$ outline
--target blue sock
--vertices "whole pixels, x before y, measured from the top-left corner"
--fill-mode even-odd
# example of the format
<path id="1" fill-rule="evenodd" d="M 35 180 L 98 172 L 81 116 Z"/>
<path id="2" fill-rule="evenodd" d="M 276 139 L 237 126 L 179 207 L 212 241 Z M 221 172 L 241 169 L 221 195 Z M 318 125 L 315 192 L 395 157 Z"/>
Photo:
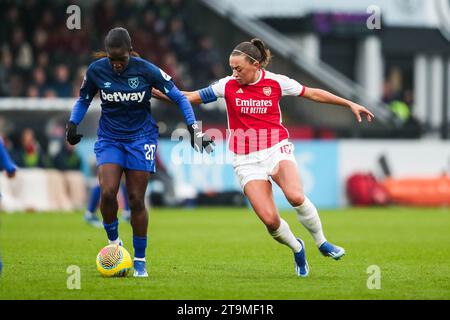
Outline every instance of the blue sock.
<path id="1" fill-rule="evenodd" d="M 133 236 L 133 245 L 135 253 L 135 258 L 137 258 L 141 259 L 145 258 L 146 253 L 145 253 L 147 245 L 147 237 L 143 237 Z"/>
<path id="2" fill-rule="evenodd" d="M 119 236 L 118 235 L 118 226 L 119 222 L 120 221 L 116 220 L 115 221 L 109 224 L 102 223 L 107 234 L 109 240 L 112 241 L 117 240 Z"/>
<path id="3" fill-rule="evenodd" d="M 98 185 L 92 189 L 90 197 L 88 204 L 87 210 L 92 213 L 95 213 L 97 209 L 99 202 L 101 194 L 99 185 Z"/>

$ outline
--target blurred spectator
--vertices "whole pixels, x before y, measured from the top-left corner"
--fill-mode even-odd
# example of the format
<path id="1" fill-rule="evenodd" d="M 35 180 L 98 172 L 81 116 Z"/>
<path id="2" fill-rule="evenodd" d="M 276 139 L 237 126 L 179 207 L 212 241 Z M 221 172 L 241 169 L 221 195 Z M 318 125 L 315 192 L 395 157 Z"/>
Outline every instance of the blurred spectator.
<path id="1" fill-rule="evenodd" d="M 67 66 L 63 64 L 60 64 L 56 67 L 55 72 L 55 80 L 51 86 L 51 87 L 55 92 L 58 97 L 70 97 L 72 94 L 72 88 L 69 77 L 69 70 Z"/>
<path id="2" fill-rule="evenodd" d="M 26 96 L 30 98 L 35 98 L 39 97 L 39 91 L 37 87 L 33 85 L 32 85 L 28 87 Z"/>
<path id="3" fill-rule="evenodd" d="M 25 39 L 23 30 L 20 28 L 15 28 L 12 35 L 11 44 L 11 50 L 12 54 L 15 58 L 15 66 L 23 71 L 27 71 L 32 67 L 33 63 L 33 52 L 31 47 L 29 43 Z"/>
<path id="4" fill-rule="evenodd" d="M 50 88 L 49 87 L 46 91 L 45 89 L 44 96 L 46 98 L 56 98 L 57 96 L 57 95 L 56 91 Z"/>
<path id="5" fill-rule="evenodd" d="M 402 95 L 401 88 L 392 84 L 391 82 L 386 81 L 383 85 L 383 100 L 389 107 L 389 108 L 397 117 L 402 123 L 406 123 L 410 117 L 411 113 L 410 109 L 410 105 L 407 104 L 413 102 L 411 101 L 406 102 L 404 98 L 406 95 Z"/>
<path id="6" fill-rule="evenodd" d="M 410 114 L 404 125 L 404 128 L 406 132 L 406 137 L 413 138 L 418 138 L 422 135 L 423 131 L 423 127 L 414 115 L 413 112 L 414 109 L 413 92 L 411 89 L 408 89 L 404 91 L 403 101 L 408 105 Z"/>
<path id="7" fill-rule="evenodd" d="M 12 74 L 9 79 L 10 90 L 9 91 L 9 95 L 13 97 L 19 97 L 24 95 L 24 84 L 23 77 L 18 74 Z"/>
<path id="8" fill-rule="evenodd" d="M 414 117 L 412 113 L 414 107 L 413 102 L 413 91 L 410 89 L 405 89 L 404 80 L 403 81 L 404 75 L 400 67 L 394 66 L 388 69 L 387 77 L 383 85 L 383 100 L 389 107 L 390 111 L 392 111 L 400 121 L 403 124 L 399 136 L 411 138 L 418 137 L 420 136 L 422 129 L 420 123 Z"/>
<path id="9" fill-rule="evenodd" d="M 394 100 L 402 100 L 403 82 L 403 76 L 400 68 L 393 67 L 389 70 L 387 78 L 383 86 L 383 98 L 384 102 L 389 103 Z"/>
<path id="10" fill-rule="evenodd" d="M 404 123 L 408 121 L 410 117 L 410 111 L 409 107 L 404 101 L 398 100 L 394 100 L 390 102 L 389 106 L 392 112 Z"/>
<path id="11" fill-rule="evenodd" d="M 225 73 L 225 70 L 222 63 L 216 62 L 212 67 L 212 71 L 213 77 L 214 79 L 218 79 L 223 77 Z"/>
<path id="12" fill-rule="evenodd" d="M 104 1 L 98 1 L 94 8 L 95 16 L 94 16 L 100 35 L 106 35 L 107 31 L 110 29 L 113 22 L 117 13 L 115 7 L 114 0 L 106 0 Z"/>
<path id="13" fill-rule="evenodd" d="M 10 50 L 5 49 L 1 51 L 0 66 L 0 96 L 5 96 L 9 95 L 10 90 L 9 79 L 11 71 L 12 65 L 13 59 L 12 61 L 12 56 L 9 51 Z"/>
<path id="14" fill-rule="evenodd" d="M 71 170 L 81 170 L 81 159 L 75 150 L 75 147 L 71 145 L 65 141 L 63 146 L 59 152 L 55 157 L 53 161 L 53 164 L 56 169 L 64 171 Z"/>
<path id="15" fill-rule="evenodd" d="M 39 96 L 44 96 L 45 91 L 48 89 L 46 73 L 45 74 L 44 68 L 40 67 L 37 67 L 33 70 L 32 75 L 32 86 L 36 87 L 38 91 Z"/>
<path id="16" fill-rule="evenodd" d="M 41 23 L 41 25 L 46 31 L 51 32 L 53 27 L 55 26 L 54 16 L 52 11 L 51 8 L 45 8 L 45 9 L 42 14 Z"/>
<path id="17" fill-rule="evenodd" d="M 402 125 L 396 136 L 400 138 L 419 138 L 423 132 L 423 128 L 419 121 L 414 117 L 413 112 L 414 104 L 413 97 L 413 93 L 411 89 L 404 90 L 401 84 L 401 73 L 394 71 L 394 74 L 390 80 L 385 82 L 383 86 L 383 101 L 388 105 L 390 109 L 400 121 Z"/>
<path id="18" fill-rule="evenodd" d="M 14 151 L 12 156 L 15 162 L 19 167 L 24 168 L 40 167 L 42 168 L 46 167 L 46 160 L 44 155 L 38 142 L 35 137 L 33 129 L 26 128 L 22 133 L 20 146 Z"/>
<path id="19" fill-rule="evenodd" d="M 386 80 L 383 84 L 383 95 L 382 99 L 384 103 L 388 104 L 392 99 L 393 93 L 392 94 L 392 89 L 390 85 Z"/>
<path id="20" fill-rule="evenodd" d="M 142 25 L 144 30 L 147 30 L 150 34 L 149 38 L 154 38 L 156 27 L 155 29 L 156 21 L 156 16 L 153 9 L 148 9 L 144 11 Z M 149 1 L 148 5 L 150 3 Z"/>
<path id="21" fill-rule="evenodd" d="M 48 67 L 49 63 L 49 59 L 48 54 L 47 52 L 40 52 L 37 57 L 37 66 L 44 68 Z"/>
<path id="22" fill-rule="evenodd" d="M 48 32 L 43 28 L 42 27 L 38 27 L 35 31 L 34 33 L 33 40 L 33 44 L 36 50 L 39 51 L 45 51 L 47 48 L 48 34 Z"/>
<path id="23" fill-rule="evenodd" d="M 180 59 L 184 60 L 188 59 L 193 49 L 185 29 L 183 21 L 179 18 L 173 18 L 170 23 L 170 31 L 171 35 L 170 40 L 170 45 L 173 50 L 177 53 Z"/>
<path id="24" fill-rule="evenodd" d="M 196 83 L 195 86 L 200 87 L 204 86 L 210 82 L 208 81 L 215 76 L 213 67 L 220 62 L 220 56 L 218 50 L 214 48 L 213 44 L 213 40 L 208 36 L 202 36 L 198 42 L 198 48 L 194 56 L 191 67 L 191 72 L 195 71 L 196 76 L 195 79 Z"/>
<path id="25" fill-rule="evenodd" d="M 177 61 L 176 56 L 173 52 L 168 52 L 168 53 L 164 55 L 161 65 L 161 67 L 166 73 L 170 75 L 177 86 L 180 87 L 181 83 L 181 74 L 178 72 L 181 70 L 179 66 Z"/>
<path id="26" fill-rule="evenodd" d="M 4 16 L 1 17 L 5 19 L 2 22 L 2 28 L 0 28 L 0 31 L 1 39 L 8 39 L 8 37 L 12 34 L 13 30 L 16 26 L 21 25 L 21 21 L 19 21 L 20 16 L 19 15 L 19 11 L 18 7 L 14 6 L 9 6 L 11 7 L 6 6 L 6 2 L 4 8 L 2 7 L 0 11 L 2 14 L 4 11 Z"/>
<path id="27" fill-rule="evenodd" d="M 116 17 L 118 20 L 125 21 L 127 18 L 139 16 L 140 13 L 142 9 L 141 6 L 140 1 L 132 0 L 124 0 L 120 2 L 119 2 L 115 5 L 117 9 L 117 13 Z M 134 17 L 133 20 L 135 20 Z"/>

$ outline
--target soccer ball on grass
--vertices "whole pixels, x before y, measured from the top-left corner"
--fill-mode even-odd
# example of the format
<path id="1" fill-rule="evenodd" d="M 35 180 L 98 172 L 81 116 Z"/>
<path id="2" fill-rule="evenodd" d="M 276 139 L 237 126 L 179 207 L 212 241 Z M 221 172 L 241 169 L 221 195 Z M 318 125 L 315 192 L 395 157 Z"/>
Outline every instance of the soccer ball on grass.
<path id="1" fill-rule="evenodd" d="M 97 256 L 96 262 L 97 268 L 101 275 L 105 277 L 126 277 L 128 274 L 132 266 L 132 260 L 130 255 L 128 251 L 122 246 L 111 244 L 101 249 Z"/>

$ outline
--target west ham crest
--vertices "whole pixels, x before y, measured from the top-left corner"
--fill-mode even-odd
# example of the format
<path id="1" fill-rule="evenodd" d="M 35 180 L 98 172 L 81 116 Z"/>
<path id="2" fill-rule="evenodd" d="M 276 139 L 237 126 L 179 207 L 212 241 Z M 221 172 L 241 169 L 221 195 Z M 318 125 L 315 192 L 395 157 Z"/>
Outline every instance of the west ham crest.
<path id="1" fill-rule="evenodd" d="M 135 78 L 129 78 L 128 81 L 129 86 L 133 89 L 136 89 L 137 88 L 139 84 L 139 80 L 138 77 L 133 77 Z"/>

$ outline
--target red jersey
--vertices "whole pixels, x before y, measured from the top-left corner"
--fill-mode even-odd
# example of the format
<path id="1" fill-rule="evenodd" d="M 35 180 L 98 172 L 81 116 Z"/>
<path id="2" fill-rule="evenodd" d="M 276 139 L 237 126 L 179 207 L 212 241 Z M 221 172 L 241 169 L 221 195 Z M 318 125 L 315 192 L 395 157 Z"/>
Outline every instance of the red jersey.
<path id="1" fill-rule="evenodd" d="M 256 82 L 246 85 L 241 85 L 234 77 L 230 76 L 221 79 L 211 86 L 216 97 L 224 97 L 226 102 L 229 134 L 229 146 L 230 150 L 237 154 L 244 154 L 268 148 L 289 137 L 289 133 L 282 123 L 282 119 L 279 102 L 282 96 L 288 95 L 293 96 L 302 96 L 306 88 L 296 81 L 285 76 L 272 73 L 262 69 L 259 78 Z"/>

